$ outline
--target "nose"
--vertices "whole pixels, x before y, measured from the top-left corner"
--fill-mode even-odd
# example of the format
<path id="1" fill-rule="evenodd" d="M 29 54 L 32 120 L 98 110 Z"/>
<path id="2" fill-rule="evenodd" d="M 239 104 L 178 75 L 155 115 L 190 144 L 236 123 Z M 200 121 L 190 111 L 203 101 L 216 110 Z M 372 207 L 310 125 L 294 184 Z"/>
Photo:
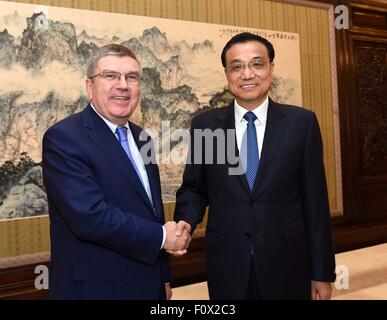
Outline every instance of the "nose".
<path id="1" fill-rule="evenodd" d="M 119 81 L 117 83 L 117 88 L 124 89 L 128 89 L 128 84 L 125 78 L 125 75 L 123 74 L 121 74 Z"/>
<path id="2" fill-rule="evenodd" d="M 242 71 L 241 76 L 242 79 L 249 79 L 254 78 L 255 74 L 251 69 L 249 65 L 245 65 Z"/>

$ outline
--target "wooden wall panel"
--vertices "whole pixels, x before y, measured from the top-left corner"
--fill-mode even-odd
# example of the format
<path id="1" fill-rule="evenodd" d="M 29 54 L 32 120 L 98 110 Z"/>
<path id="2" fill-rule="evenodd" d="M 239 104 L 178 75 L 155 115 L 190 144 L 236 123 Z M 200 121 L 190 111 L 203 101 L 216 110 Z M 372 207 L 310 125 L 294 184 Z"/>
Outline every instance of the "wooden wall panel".
<path id="1" fill-rule="evenodd" d="M 387 51 L 387 25 L 384 21 L 387 13 L 387 3 L 383 1 L 344 1 L 350 10 L 350 30 L 336 31 L 337 47 L 340 123 L 342 146 L 344 217 L 333 220 L 335 228 L 334 233 L 338 250 L 346 250 L 387 241 L 387 175 L 386 171 L 387 155 L 387 132 L 386 128 L 387 118 Z"/>
<path id="2" fill-rule="evenodd" d="M 358 112 L 358 130 L 360 138 L 360 171 L 361 178 L 365 178 L 374 176 L 387 176 L 387 41 L 380 43 L 372 40 L 366 41 L 360 41 L 353 39 L 353 45 L 355 62 L 356 98 L 356 105 Z"/>

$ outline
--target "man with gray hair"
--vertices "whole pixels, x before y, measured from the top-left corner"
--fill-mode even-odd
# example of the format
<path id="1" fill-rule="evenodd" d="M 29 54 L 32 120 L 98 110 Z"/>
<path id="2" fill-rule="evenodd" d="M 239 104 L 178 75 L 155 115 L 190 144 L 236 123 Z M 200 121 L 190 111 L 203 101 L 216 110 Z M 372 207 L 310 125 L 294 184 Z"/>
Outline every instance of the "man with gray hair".
<path id="1" fill-rule="evenodd" d="M 159 171 L 156 163 L 145 164 L 139 151 L 147 141 L 140 141 L 139 137 L 142 129 L 129 120 L 139 102 L 141 70 L 139 61 L 130 49 L 120 45 L 111 44 L 99 48 L 90 59 L 87 68 L 86 86 L 90 101 L 85 110 L 60 121 L 47 130 L 43 139 L 43 176 L 48 198 L 51 236 L 51 259 L 49 297 L 55 299 L 169 299 L 172 294 L 169 283 L 171 278 L 168 257 L 164 249 L 177 254 L 184 254 L 191 239 L 187 232 L 177 233 L 175 222 L 165 223 L 161 194 Z"/>

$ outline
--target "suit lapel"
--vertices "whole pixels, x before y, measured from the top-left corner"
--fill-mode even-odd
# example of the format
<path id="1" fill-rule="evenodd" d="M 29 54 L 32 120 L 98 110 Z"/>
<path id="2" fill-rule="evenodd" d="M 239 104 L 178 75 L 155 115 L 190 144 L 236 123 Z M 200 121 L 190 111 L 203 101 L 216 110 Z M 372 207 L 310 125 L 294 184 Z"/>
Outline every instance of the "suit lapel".
<path id="1" fill-rule="evenodd" d="M 143 159 L 148 177 L 153 202 L 156 213 L 159 218 L 163 217 L 163 208 L 162 204 L 160 182 L 158 168 L 157 168 L 155 156 L 156 156 L 154 147 L 152 142 L 151 149 L 152 154 L 153 152 L 151 164 Z M 132 132 L 134 139 L 139 150 L 146 144 L 149 143 L 149 140 L 143 141 L 139 139 L 141 130 L 140 130 L 129 121 L 129 126 Z M 149 150 L 148 146 L 145 150 Z"/>
<path id="2" fill-rule="evenodd" d="M 236 168 L 240 165 L 239 154 L 239 150 L 237 145 L 235 127 L 235 119 L 234 106 L 234 102 L 232 102 L 227 109 L 227 111 L 216 119 L 221 122 L 220 123 L 219 127 L 223 129 L 226 135 L 226 160 L 229 153 L 233 153 L 235 150 L 235 155 L 238 159 L 238 163 L 232 164 L 227 161 L 226 162 L 229 168 Z M 230 178 L 234 178 L 241 184 L 245 191 L 250 193 L 249 185 L 245 174 L 238 174 L 236 175 L 230 175 Z M 233 141 L 229 141 L 228 137 L 227 130 L 231 130 L 229 129 L 233 130 Z M 230 152 L 228 149 L 230 147 L 234 149 Z M 213 153 L 216 154 L 216 152 Z"/>
<path id="3" fill-rule="evenodd" d="M 149 200 L 146 192 L 134 168 L 121 145 L 104 121 L 97 115 L 89 104 L 83 112 L 83 124 L 88 129 L 87 133 L 90 138 L 98 147 L 111 161 L 134 186 L 139 195 L 153 212 L 153 208 Z"/>
<path id="4" fill-rule="evenodd" d="M 266 126 L 265 131 L 263 144 L 262 149 L 260 162 L 258 172 L 255 181 L 253 189 L 253 194 L 258 197 L 263 180 L 267 174 L 270 168 L 270 164 L 271 160 L 275 153 L 282 139 L 286 129 L 288 125 L 288 121 L 285 113 L 278 104 L 274 102 L 269 98 L 269 102 Z"/>

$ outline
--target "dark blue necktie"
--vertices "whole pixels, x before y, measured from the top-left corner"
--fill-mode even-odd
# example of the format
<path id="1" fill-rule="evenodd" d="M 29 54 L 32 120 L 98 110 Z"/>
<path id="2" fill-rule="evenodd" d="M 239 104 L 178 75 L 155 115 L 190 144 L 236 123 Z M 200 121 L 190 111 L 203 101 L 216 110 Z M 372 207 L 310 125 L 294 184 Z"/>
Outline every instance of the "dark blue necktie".
<path id="1" fill-rule="evenodd" d="M 246 177 L 251 191 L 252 191 L 257 173 L 259 165 L 259 152 L 257 139 L 256 128 L 254 122 L 257 118 L 253 112 L 250 111 L 245 113 L 244 117 L 247 121 L 246 135 L 247 145 L 247 155 L 246 163 L 247 161 L 246 173 Z"/>

